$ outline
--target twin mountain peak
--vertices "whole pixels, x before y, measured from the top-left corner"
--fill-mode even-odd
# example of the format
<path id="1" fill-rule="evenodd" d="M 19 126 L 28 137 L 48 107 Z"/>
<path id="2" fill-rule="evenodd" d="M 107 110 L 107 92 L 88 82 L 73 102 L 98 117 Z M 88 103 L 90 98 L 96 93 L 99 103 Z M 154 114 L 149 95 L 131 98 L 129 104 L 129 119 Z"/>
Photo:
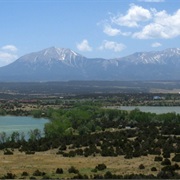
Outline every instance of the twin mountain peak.
<path id="1" fill-rule="evenodd" d="M 114 59 L 92 58 L 88 58 L 81 55 L 75 52 L 70 49 L 62 48 L 51 47 L 40 51 L 28 54 L 21 57 L 12 63 L 6 66 L 0 68 L 0 81 L 18 81 L 16 82 L 25 81 L 56 81 L 79 80 L 180 80 L 180 48 L 175 48 L 167 49 L 162 51 L 142 52 L 138 52 L 128 56 Z"/>

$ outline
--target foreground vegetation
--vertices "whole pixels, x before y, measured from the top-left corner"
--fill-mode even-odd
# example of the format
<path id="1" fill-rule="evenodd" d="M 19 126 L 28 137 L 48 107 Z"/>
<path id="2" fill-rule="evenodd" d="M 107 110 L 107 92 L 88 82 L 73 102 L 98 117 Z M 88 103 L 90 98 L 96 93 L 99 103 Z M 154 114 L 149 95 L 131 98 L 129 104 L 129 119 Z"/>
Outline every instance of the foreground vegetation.
<path id="1" fill-rule="evenodd" d="M 0 100 L 0 115 L 33 116 L 36 118 L 45 117 L 51 121 L 44 126 L 44 135 L 37 129 L 29 131 L 29 139 L 27 140 L 24 135 L 14 131 L 9 137 L 5 132 L 0 132 L 0 179 L 7 179 L 21 178 L 26 179 L 63 179 L 72 178 L 79 179 L 135 179 L 139 178 L 144 179 L 176 179 L 180 179 L 180 115 L 175 113 L 157 114 L 141 112 L 138 108 L 130 112 L 106 108 L 110 106 L 134 105 L 163 106 L 180 106 L 180 98 L 179 94 L 152 94 L 148 93 L 106 94 L 93 94 L 81 94 L 64 96 L 58 94 L 54 95 L 42 95 L 40 97 L 28 94 L 25 98 L 19 94 L 7 94 L 6 98 Z M 161 98 L 154 99 L 155 95 Z M 29 93 L 32 91 L 27 89 Z"/>

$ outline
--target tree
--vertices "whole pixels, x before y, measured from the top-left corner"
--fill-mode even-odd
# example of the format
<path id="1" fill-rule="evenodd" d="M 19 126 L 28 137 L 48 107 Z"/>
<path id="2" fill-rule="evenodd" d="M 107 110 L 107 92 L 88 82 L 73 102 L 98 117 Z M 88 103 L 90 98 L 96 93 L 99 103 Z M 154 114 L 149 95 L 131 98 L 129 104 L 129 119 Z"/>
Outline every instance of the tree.
<path id="1" fill-rule="evenodd" d="M 63 136 L 66 132 L 67 129 L 71 127 L 71 124 L 68 118 L 64 116 L 61 116 L 57 119 L 53 120 L 50 122 L 45 124 L 44 133 L 45 131 L 45 136 L 48 138 L 55 138 Z"/>
<path id="2" fill-rule="evenodd" d="M 41 137 L 41 131 L 38 129 L 33 129 L 35 130 L 30 130 L 29 132 L 29 136 L 30 140 L 35 141 L 40 139 Z"/>
<path id="3" fill-rule="evenodd" d="M 5 132 L 1 132 L 0 135 L 0 141 L 1 143 L 5 143 L 7 139 L 7 136 Z"/>
<path id="4" fill-rule="evenodd" d="M 17 131 L 16 131 L 12 133 L 11 136 L 11 141 L 14 142 L 18 142 L 20 139 L 20 133 Z"/>
<path id="5" fill-rule="evenodd" d="M 80 126 L 78 130 L 79 131 L 79 135 L 82 135 L 80 136 L 90 133 L 90 130 L 85 126 Z"/>

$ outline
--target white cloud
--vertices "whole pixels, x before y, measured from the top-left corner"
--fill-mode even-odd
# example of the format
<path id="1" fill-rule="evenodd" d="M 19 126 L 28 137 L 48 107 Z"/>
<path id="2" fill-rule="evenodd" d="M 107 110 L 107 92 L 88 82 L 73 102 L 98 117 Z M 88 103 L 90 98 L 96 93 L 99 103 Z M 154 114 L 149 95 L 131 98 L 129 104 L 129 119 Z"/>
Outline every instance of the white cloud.
<path id="1" fill-rule="evenodd" d="M 3 66 L 7 65 L 11 63 L 18 58 L 17 54 L 16 54 L 18 50 L 16 46 L 12 45 L 6 45 L 0 48 L 0 67 Z"/>
<path id="2" fill-rule="evenodd" d="M 77 49 L 81 51 L 92 51 L 92 47 L 91 47 L 86 39 L 85 38 L 82 42 L 77 44 Z"/>
<path id="3" fill-rule="evenodd" d="M 120 30 L 118 29 L 113 28 L 109 25 L 105 25 L 104 27 L 104 31 L 103 32 L 108 35 L 111 36 L 115 36 L 119 34 L 120 34 Z"/>
<path id="4" fill-rule="evenodd" d="M 14 54 L 9 53 L 0 51 L 0 67 L 3 66 L 7 65 L 11 63 L 18 58 L 18 56 Z"/>
<path id="5" fill-rule="evenodd" d="M 108 35 L 111 36 L 122 35 L 124 36 L 128 36 L 132 33 L 128 32 L 121 32 L 121 30 L 116 28 L 112 28 L 110 25 L 105 25 L 104 28 L 103 32 Z"/>
<path id="6" fill-rule="evenodd" d="M 19 49 L 15 48 L 17 47 L 13 45 L 6 45 L 4 46 L 0 49 L 5 50 L 6 50 L 10 51 L 15 52 Z"/>
<path id="7" fill-rule="evenodd" d="M 115 42 L 114 41 L 110 41 L 104 40 L 102 44 L 99 48 L 101 50 L 112 50 L 116 52 L 119 52 L 126 48 L 126 46 L 124 44 Z"/>
<path id="8" fill-rule="evenodd" d="M 152 44 L 151 47 L 158 47 L 162 46 L 162 44 L 158 42 L 156 42 Z"/>
<path id="9" fill-rule="evenodd" d="M 170 39 L 178 37 L 180 37 L 180 8 L 175 11 L 171 13 L 170 13 L 165 10 L 158 11 L 157 9 L 153 8 L 145 8 L 141 6 L 133 4 L 132 3 L 126 13 L 120 13 L 122 14 L 113 15 L 111 12 L 109 20 L 105 20 L 104 23 L 104 27 L 103 32 L 109 36 L 119 36 L 117 35 L 126 36 L 130 36 L 131 38 L 144 39 Z M 140 1 L 153 2 L 164 2 L 161 0 L 142 0 Z M 151 45 L 154 47 L 158 47 L 159 45 L 155 44 L 157 45 Z M 124 32 L 120 31 L 123 30 Z"/>
<path id="10" fill-rule="evenodd" d="M 154 11 L 154 17 L 153 22 L 150 23 L 145 26 L 141 31 L 134 33 L 133 37 L 140 39 L 146 39 L 159 38 L 168 39 L 176 37 L 180 35 L 180 9 L 172 15 L 166 13 L 168 12 L 164 11 L 159 11 L 161 12 Z"/>
<path id="11" fill-rule="evenodd" d="M 140 2 L 157 2 L 157 3 L 161 2 L 165 2 L 165 0 L 137 0 Z"/>
<path id="12" fill-rule="evenodd" d="M 126 15 L 123 15 L 121 14 L 117 16 L 112 17 L 111 21 L 116 24 L 120 26 L 135 27 L 139 27 L 139 24 L 137 23 L 144 21 L 150 20 L 152 18 L 151 11 L 150 11 L 147 9 L 143 8 L 143 7 L 132 4 L 131 5 L 129 10 L 128 10 Z"/>

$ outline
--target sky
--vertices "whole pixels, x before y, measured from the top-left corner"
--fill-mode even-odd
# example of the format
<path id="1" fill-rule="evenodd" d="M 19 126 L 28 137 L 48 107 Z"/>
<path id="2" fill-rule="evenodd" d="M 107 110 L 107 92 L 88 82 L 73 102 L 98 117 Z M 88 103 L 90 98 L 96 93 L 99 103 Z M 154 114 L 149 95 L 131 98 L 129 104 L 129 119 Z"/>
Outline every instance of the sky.
<path id="1" fill-rule="evenodd" d="M 95 58 L 99 57 L 109 59 L 123 57 L 136 52 L 151 51 L 158 51 L 170 48 L 179 48 L 180 36 L 180 0 L 0 0 L 0 66 L 4 66 L 14 61 L 20 57 L 31 52 L 35 52 L 54 46 L 60 48 L 69 48 L 82 55 L 89 58 Z"/>

